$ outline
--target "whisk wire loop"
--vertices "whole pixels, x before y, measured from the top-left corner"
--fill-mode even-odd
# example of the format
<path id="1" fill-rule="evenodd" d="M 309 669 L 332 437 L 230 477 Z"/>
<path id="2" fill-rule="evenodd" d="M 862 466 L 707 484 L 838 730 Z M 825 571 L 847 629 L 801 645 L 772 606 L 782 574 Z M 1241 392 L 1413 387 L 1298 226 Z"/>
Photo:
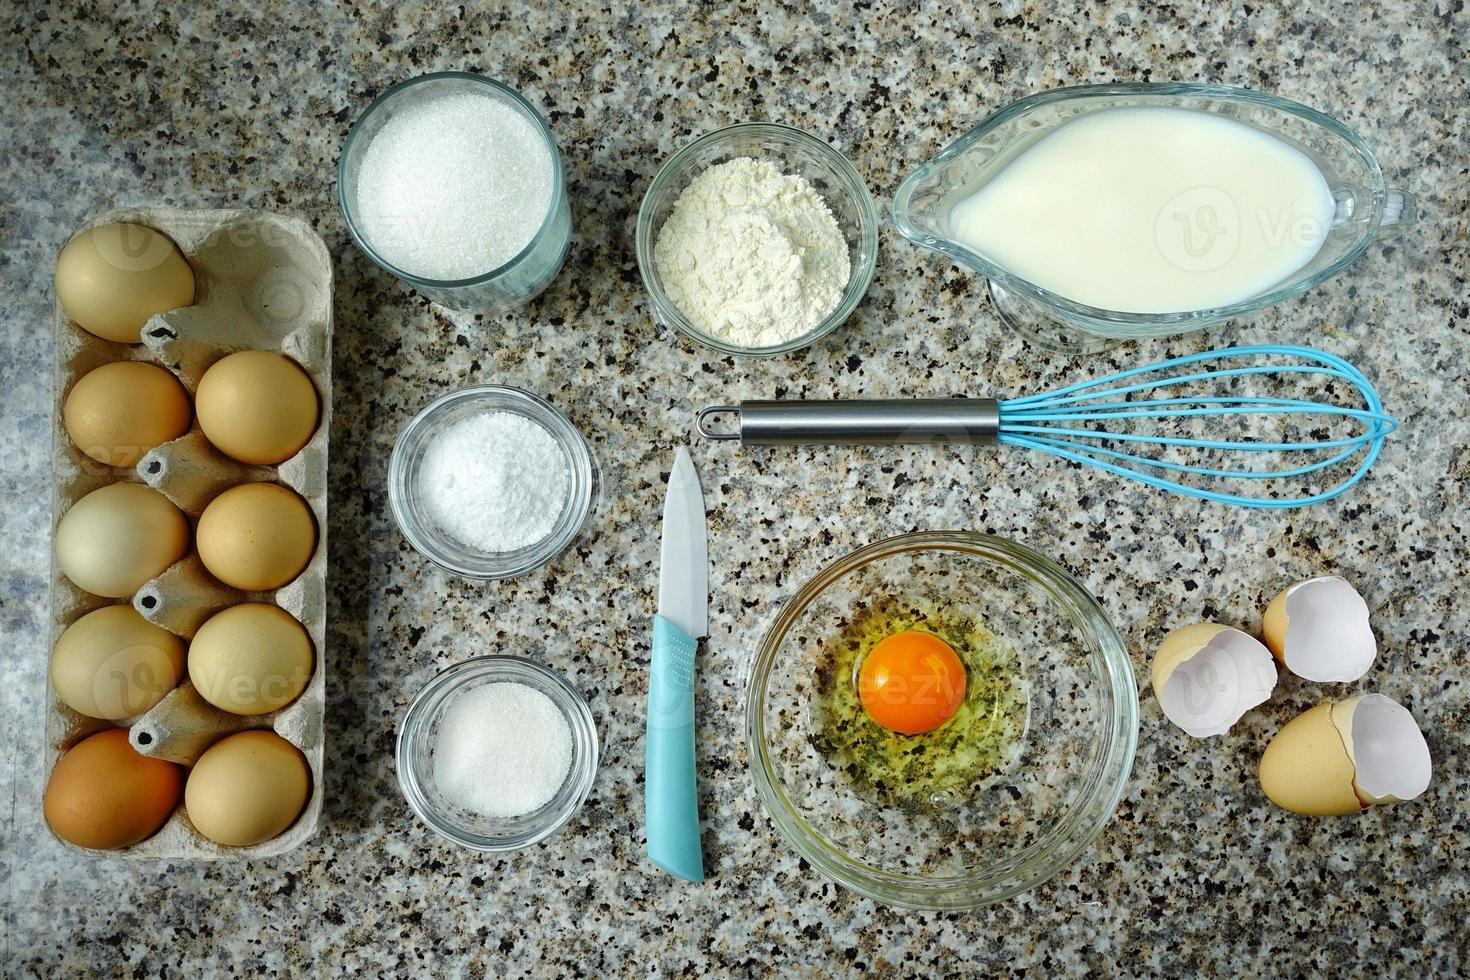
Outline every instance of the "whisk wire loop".
<path id="1" fill-rule="evenodd" d="M 1359 482 L 1379 455 L 1383 439 L 1399 424 L 1385 413 L 1376 389 L 1365 375 L 1340 357 L 1310 348 L 1286 345 L 1258 345 L 1201 352 L 1070 385 L 1049 393 L 1001 401 L 999 443 L 1037 450 L 1156 487 L 1215 502 L 1270 509 L 1304 506 L 1329 499 Z M 1112 430 L 1107 425 L 1159 419 L 1178 424 L 1223 417 L 1318 421 L 1319 425 L 1350 424 L 1362 427 L 1354 434 L 1296 439 L 1219 438 Z M 1192 395 L 1174 393 L 1189 385 L 1211 384 L 1259 377 L 1273 381 L 1292 376 L 1315 382 L 1345 381 L 1361 399 L 1362 407 L 1304 398 L 1213 393 Z M 1158 474 L 1228 480 L 1262 481 L 1306 477 L 1359 458 L 1355 470 L 1327 490 L 1298 496 L 1253 495 L 1198 486 Z M 1104 444 L 1224 453 L 1320 454 L 1322 458 L 1288 467 L 1264 468 L 1183 462 L 1110 447 Z M 1269 357 L 1273 363 L 1228 366 L 1229 361 Z M 1214 369 L 1191 370 L 1207 361 L 1223 365 Z"/>
<path id="2" fill-rule="evenodd" d="M 1051 421 L 1123 418 L 1151 418 L 1218 415 L 1221 407 L 1236 409 L 1233 414 L 1272 414 L 1289 412 L 1294 415 L 1317 415 L 1346 417 L 1374 423 L 1374 429 L 1382 428 L 1385 436 L 1398 426 L 1388 415 L 1309 401 L 1258 397 L 1212 398 L 1188 398 L 1136 400 L 1132 402 L 1102 403 L 1085 409 L 1073 408 L 1054 411 L 1030 409 L 1009 413 L 1008 418 L 1030 421 Z M 1216 406 L 1194 409 L 1176 409 L 1172 407 L 1191 405 Z M 1169 409 L 1165 411 L 1142 410 L 1154 408 Z"/>
<path id="3" fill-rule="evenodd" d="M 1379 436 L 1367 434 L 1339 439 L 1326 439 L 1309 442 L 1266 442 L 1250 440 L 1219 440 L 1131 433 L 1121 433 L 1084 429 L 1059 428 L 1046 426 L 1009 426 L 1003 431 L 1018 434 L 1031 434 L 1047 436 L 1075 436 L 1079 438 L 1200 449 L 1265 452 L 1310 452 L 1349 446 L 1359 447 L 1378 440 Z"/>
<path id="4" fill-rule="evenodd" d="M 1124 460 L 1152 468 L 1199 475 L 1248 479 L 1270 479 L 1308 475 L 1330 467 L 1350 458 L 1358 452 L 1358 447 L 1351 447 L 1325 459 L 1289 470 L 1266 469 L 1262 470 L 1222 469 L 1155 459 L 1098 446 L 1078 446 L 1064 441 L 1039 438 L 1025 444 L 1030 448 L 1041 448 L 1036 444 L 1047 444 L 1063 450 L 1073 450 L 1086 455 Z M 1007 444 L 1021 445 L 1021 441 Z"/>

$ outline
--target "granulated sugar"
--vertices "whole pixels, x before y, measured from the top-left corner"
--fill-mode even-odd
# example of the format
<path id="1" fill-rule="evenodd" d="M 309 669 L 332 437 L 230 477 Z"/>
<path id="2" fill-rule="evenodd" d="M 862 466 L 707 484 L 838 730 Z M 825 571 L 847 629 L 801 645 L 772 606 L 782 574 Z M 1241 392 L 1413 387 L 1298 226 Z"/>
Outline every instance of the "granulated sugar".
<path id="1" fill-rule="evenodd" d="M 549 536 L 565 507 L 571 488 L 571 471 L 567 454 L 553 435 L 538 422 L 514 412 L 498 411 L 469 416 L 453 423 L 429 442 L 418 473 L 418 494 L 428 516 L 438 528 L 467 547 L 494 553 L 513 551 L 536 543 Z"/>
<path id="2" fill-rule="evenodd" d="M 415 276 L 445 280 L 464 279 L 490 272 L 518 254 L 535 236 L 550 209 L 553 184 L 553 160 L 545 139 L 534 124 L 514 108 L 490 96 L 454 92 L 396 112 L 372 138 L 363 155 L 356 191 L 356 207 L 366 242 L 389 263 Z"/>
<path id="3" fill-rule="evenodd" d="M 573 755 L 573 735 L 565 716 L 547 695 L 523 683 L 501 682 L 473 688 L 457 695 L 447 708 L 438 730 L 433 766 L 435 785 L 446 801 L 488 817 L 513 817 L 533 812 L 554 798 L 569 773 Z"/>

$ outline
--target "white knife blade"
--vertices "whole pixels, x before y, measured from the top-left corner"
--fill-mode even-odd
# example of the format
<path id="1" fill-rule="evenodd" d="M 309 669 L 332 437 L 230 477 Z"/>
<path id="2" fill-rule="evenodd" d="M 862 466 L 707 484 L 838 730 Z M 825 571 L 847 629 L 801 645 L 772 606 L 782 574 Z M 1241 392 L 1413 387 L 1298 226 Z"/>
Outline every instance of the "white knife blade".
<path id="1" fill-rule="evenodd" d="M 697 472 L 686 448 L 679 447 L 668 481 L 663 517 L 658 612 L 696 640 L 708 634 L 707 540 L 705 510 Z"/>

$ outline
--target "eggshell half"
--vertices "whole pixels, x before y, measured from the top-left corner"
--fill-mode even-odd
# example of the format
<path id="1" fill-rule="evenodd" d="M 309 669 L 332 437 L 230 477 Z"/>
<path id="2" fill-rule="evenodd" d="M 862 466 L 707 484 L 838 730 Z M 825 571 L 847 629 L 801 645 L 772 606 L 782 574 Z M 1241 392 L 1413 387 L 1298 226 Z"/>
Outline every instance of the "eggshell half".
<path id="1" fill-rule="evenodd" d="M 1324 576 L 1291 586 L 1273 599 L 1263 615 L 1263 633 L 1266 644 L 1281 663 L 1298 676 L 1317 682 L 1347 682 L 1359 679 L 1370 669 L 1376 657 L 1376 640 L 1369 624 L 1369 612 L 1365 601 L 1347 581 L 1338 576 Z"/>
<path id="2" fill-rule="evenodd" d="M 1194 738 L 1225 734 L 1246 711 L 1266 701 L 1278 680 L 1270 652 L 1257 640 L 1236 629 L 1211 622 L 1176 629 L 1162 641 L 1151 666 L 1154 693 L 1169 720 Z"/>
<path id="3" fill-rule="evenodd" d="M 1355 814 L 1365 808 L 1354 789 L 1354 766 L 1332 716 L 1333 704 L 1321 704 L 1299 715 L 1282 728 L 1267 746 L 1259 767 L 1260 780 L 1266 795 L 1279 806 L 1297 813 L 1316 816 Z"/>
<path id="4" fill-rule="evenodd" d="M 1432 766 L 1428 745 L 1417 722 L 1409 711 L 1388 697 L 1375 693 L 1350 698 L 1333 706 L 1332 717 L 1355 769 L 1355 789 L 1364 805 L 1408 801 L 1422 794 L 1431 782 Z"/>

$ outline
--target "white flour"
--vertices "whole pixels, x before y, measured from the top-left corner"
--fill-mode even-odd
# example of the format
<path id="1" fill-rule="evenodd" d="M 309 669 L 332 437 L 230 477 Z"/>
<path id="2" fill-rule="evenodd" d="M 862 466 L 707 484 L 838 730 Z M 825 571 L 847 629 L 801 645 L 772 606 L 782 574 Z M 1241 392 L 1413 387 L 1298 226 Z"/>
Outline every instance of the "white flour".
<path id="1" fill-rule="evenodd" d="M 653 254 L 669 298 L 692 324 L 710 335 L 739 347 L 766 347 L 786 342 L 810 331 L 839 305 L 851 270 L 848 248 L 837 222 L 821 195 L 800 175 L 785 175 L 769 161 L 739 157 L 702 172 L 684 189 L 659 233 Z"/>

